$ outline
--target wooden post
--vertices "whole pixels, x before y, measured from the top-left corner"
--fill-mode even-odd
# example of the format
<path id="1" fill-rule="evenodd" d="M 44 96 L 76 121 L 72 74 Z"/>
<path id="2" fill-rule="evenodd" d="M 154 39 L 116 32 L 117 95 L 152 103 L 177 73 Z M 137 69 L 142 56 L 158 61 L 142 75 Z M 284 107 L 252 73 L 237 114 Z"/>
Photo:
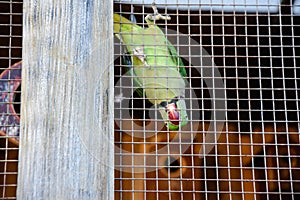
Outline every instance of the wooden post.
<path id="1" fill-rule="evenodd" d="M 114 171 L 113 136 L 113 57 L 112 10 L 113 2 L 104 0 L 46 0 L 40 1 L 28 0 L 24 2 L 23 57 L 22 88 L 21 129 L 18 185 L 17 194 L 18 199 L 113 199 L 113 175 Z"/>

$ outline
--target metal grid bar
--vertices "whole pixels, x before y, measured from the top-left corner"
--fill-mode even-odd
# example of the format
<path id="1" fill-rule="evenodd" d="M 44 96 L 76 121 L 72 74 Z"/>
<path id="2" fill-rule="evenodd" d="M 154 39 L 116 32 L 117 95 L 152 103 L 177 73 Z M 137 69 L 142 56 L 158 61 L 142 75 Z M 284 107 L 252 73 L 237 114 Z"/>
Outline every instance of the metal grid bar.
<path id="1" fill-rule="evenodd" d="M 22 1 L 0 1 L 0 77 L 0 101 L 0 159 L 0 199 L 16 199 L 17 176 L 18 160 L 18 140 L 19 128 L 20 106 L 20 69 L 18 68 L 18 64 L 10 68 L 9 67 L 21 60 L 22 36 Z"/>
<path id="2" fill-rule="evenodd" d="M 126 42 L 115 40 L 115 92 L 118 100 L 115 105 L 115 134 L 116 154 L 115 193 L 116 199 L 287 199 L 298 199 L 300 195 L 299 178 L 299 118 L 299 71 L 297 67 L 300 61 L 299 51 L 300 39 L 300 15 L 297 11 L 299 4 L 294 5 L 289 1 L 284 2 L 258 1 L 254 2 L 236 1 L 236 4 L 220 1 L 221 2 L 192 1 L 156 1 L 159 13 L 170 15 L 171 20 L 156 22 L 174 46 L 184 63 L 188 76 L 188 82 L 184 99 L 188 105 L 187 110 L 189 121 L 186 127 L 171 132 L 164 126 L 164 121 L 149 101 L 147 95 L 130 95 L 140 86 L 126 85 L 127 81 L 133 84 L 135 76 L 126 72 L 136 67 L 124 62 Z M 136 18 L 136 24 L 146 29 L 145 16 L 153 13 L 149 1 L 142 2 L 121 0 L 114 3 L 115 12 L 127 18 Z M 213 134 L 216 140 L 208 140 L 208 127 L 218 127 L 222 134 Z M 225 118 L 214 125 L 213 112 L 224 113 Z M 224 89 L 224 97 L 215 98 L 212 92 Z M 207 74 L 210 70 L 214 84 L 210 85 Z M 135 43 L 136 35 L 132 34 L 131 45 L 140 46 Z M 216 100 L 223 101 L 223 108 L 219 108 Z M 221 79 L 224 87 L 215 84 Z M 205 147 L 209 151 L 204 154 L 200 154 Z M 144 48 L 150 44 L 144 41 Z M 170 78 L 167 74 L 161 78 Z M 155 44 L 160 47 L 166 44 Z M 218 71 L 220 76 L 215 76 Z M 130 57 L 129 51 L 126 56 Z"/>

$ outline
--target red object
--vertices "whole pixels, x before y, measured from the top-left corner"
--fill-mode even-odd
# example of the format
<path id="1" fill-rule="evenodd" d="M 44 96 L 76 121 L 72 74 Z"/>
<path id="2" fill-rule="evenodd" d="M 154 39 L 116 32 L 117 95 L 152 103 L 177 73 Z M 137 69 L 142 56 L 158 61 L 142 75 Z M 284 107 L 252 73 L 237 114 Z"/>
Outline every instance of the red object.
<path id="1" fill-rule="evenodd" d="M 16 140 L 13 142 L 18 144 L 18 140 L 20 129 L 20 119 L 16 112 L 14 108 L 14 101 L 16 94 L 16 92 L 15 92 L 20 85 L 21 83 L 21 71 L 22 65 L 21 61 L 6 69 L 0 76 L 0 133 L 4 134 L 8 136 L 12 136 L 15 137 L 10 139 Z"/>

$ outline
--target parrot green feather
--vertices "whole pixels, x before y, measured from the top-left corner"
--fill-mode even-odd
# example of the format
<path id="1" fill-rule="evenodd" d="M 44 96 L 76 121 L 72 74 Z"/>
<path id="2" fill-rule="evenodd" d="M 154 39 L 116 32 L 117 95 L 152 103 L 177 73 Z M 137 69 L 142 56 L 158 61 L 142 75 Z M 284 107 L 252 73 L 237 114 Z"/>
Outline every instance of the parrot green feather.
<path id="1" fill-rule="evenodd" d="M 114 14 L 114 32 L 120 40 L 126 47 L 127 51 L 130 55 L 132 68 L 130 70 L 138 86 L 141 87 L 147 98 L 152 104 L 160 105 L 164 102 L 168 103 L 174 100 L 176 104 L 179 115 L 179 123 L 173 123 L 169 118 L 165 108 L 160 108 L 160 112 L 170 130 L 175 130 L 187 124 L 187 116 L 185 103 L 182 98 L 185 94 L 185 80 L 186 72 L 182 61 L 173 45 L 167 39 L 162 31 L 153 21 L 147 20 L 148 28 L 144 28 L 117 14 Z M 144 95 L 139 92 L 141 96 Z"/>

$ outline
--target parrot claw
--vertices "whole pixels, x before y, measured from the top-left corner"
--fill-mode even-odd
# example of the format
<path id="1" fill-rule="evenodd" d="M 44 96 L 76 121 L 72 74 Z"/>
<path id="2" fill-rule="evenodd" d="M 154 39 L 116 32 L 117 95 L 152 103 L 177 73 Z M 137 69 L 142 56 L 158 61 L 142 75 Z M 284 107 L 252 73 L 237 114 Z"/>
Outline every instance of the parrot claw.
<path id="1" fill-rule="evenodd" d="M 150 64 L 149 66 L 146 60 L 147 57 L 144 53 L 143 49 L 138 47 L 136 48 L 134 48 L 133 51 L 133 55 L 137 57 L 144 65 L 150 68 Z"/>
<path id="2" fill-rule="evenodd" d="M 146 21 L 151 21 L 155 23 L 156 20 L 169 20 L 172 18 L 168 15 L 161 15 L 158 11 L 155 3 L 153 1 L 152 6 L 152 8 L 154 12 L 154 14 L 148 14 L 145 18 Z"/>
<path id="3" fill-rule="evenodd" d="M 131 8 L 130 21 L 135 24 L 137 23 L 137 21 L 134 15 L 134 7 L 133 4 Z"/>

